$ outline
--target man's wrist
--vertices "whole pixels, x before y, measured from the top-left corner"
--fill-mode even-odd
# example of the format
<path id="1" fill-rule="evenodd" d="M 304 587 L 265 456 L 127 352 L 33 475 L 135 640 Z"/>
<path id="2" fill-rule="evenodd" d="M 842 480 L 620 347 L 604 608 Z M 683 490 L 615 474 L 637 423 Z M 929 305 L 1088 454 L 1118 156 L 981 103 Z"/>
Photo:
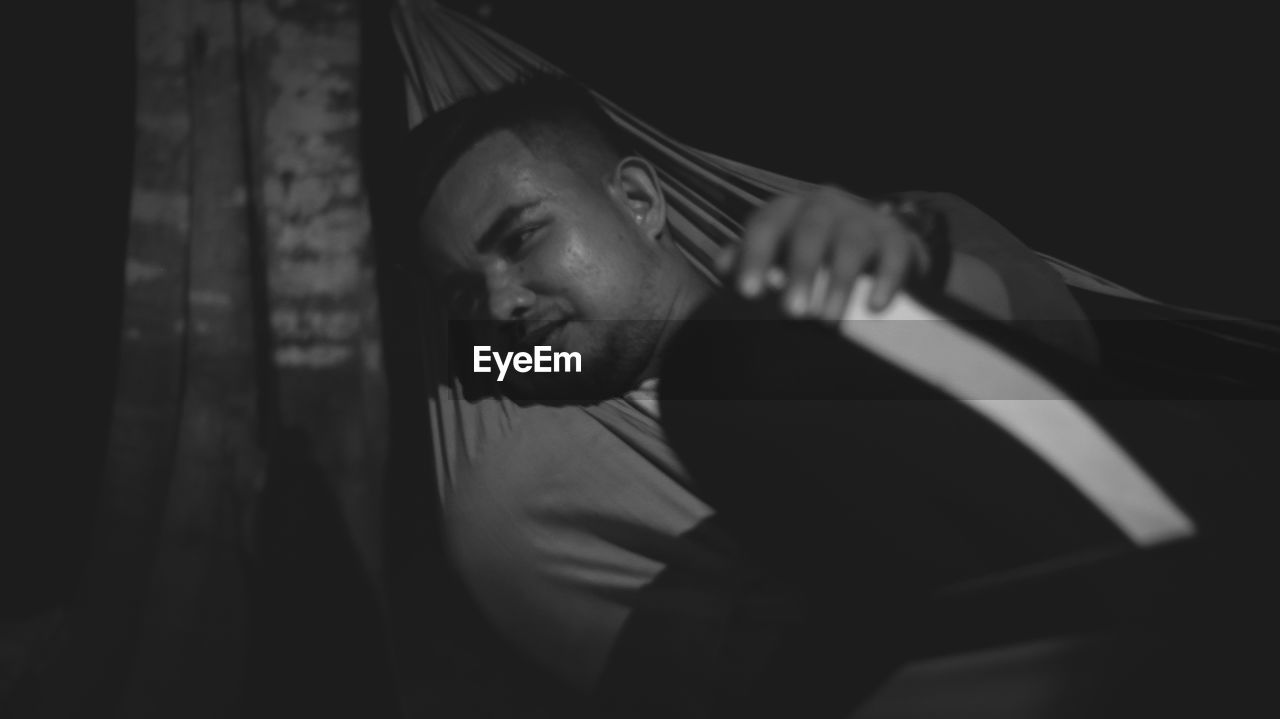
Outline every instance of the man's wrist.
<path id="1" fill-rule="evenodd" d="M 929 291 L 943 292 L 953 263 L 953 251 L 949 241 L 945 215 L 915 201 L 894 196 L 889 196 L 881 200 L 880 205 L 906 227 L 920 238 L 925 247 L 928 258 L 925 268 L 916 267 L 914 278 L 918 286 Z"/>

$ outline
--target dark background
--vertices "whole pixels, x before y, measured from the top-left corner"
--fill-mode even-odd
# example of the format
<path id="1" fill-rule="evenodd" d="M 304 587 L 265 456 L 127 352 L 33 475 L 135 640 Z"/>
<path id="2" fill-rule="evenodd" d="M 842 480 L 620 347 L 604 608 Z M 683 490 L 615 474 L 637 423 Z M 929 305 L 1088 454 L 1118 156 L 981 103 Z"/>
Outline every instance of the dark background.
<path id="1" fill-rule="evenodd" d="M 996 217 L 1029 244 L 1158 298 L 1261 318 L 1280 318 L 1280 296 L 1270 249 L 1276 240 L 1270 127 L 1263 105 L 1275 93 L 1263 16 L 1222 5 L 1145 13 L 1037 2 L 1018 10 L 863 3 L 597 2 L 490 2 L 489 23 L 679 140 L 766 169 L 869 193 L 906 189 L 947 190 L 963 196 Z M 11 245 L 25 251 L 9 262 L 20 318 L 7 354 L 20 360 L 15 394 L 35 401 L 9 405 L 21 433 L 5 487 L 22 497 L 0 503 L 29 521 L 8 522 L 3 547 L 17 559 L 4 574 L 4 614 L 18 615 L 49 606 L 67 593 L 78 573 L 103 457 L 116 368 L 133 139 L 133 22 L 130 3 L 83 2 L 50 6 L 50 17 L 14 20 L 28 41 L 9 115 L 19 121 L 7 152 L 24 160 L 9 173 L 21 186 L 10 206 Z"/>

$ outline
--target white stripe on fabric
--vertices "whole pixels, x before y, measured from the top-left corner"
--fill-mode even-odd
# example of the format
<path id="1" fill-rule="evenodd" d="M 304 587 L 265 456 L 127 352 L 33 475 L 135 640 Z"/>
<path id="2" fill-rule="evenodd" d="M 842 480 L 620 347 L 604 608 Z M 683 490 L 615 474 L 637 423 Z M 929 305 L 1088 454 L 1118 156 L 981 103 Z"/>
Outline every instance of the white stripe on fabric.
<path id="1" fill-rule="evenodd" d="M 1196 534 L 1193 522 L 1100 424 L 1052 383 L 1000 349 L 968 333 L 901 292 L 884 312 L 874 315 L 866 308 L 871 282 L 864 279 L 857 282 L 841 331 L 845 337 L 953 395 L 1018 439 L 1064 477 L 1139 546 L 1150 546 Z"/>

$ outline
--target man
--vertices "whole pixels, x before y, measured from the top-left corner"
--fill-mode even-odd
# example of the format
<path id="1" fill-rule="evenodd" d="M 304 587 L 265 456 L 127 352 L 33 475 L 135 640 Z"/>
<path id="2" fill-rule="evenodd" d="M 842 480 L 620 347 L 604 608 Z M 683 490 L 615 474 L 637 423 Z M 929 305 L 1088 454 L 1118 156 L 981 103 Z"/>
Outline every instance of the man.
<path id="1" fill-rule="evenodd" d="M 862 619 L 841 625 L 809 586 L 753 555 L 716 518 L 665 448 L 650 401 L 668 349 L 685 321 L 717 292 L 713 283 L 687 260 L 671 236 L 659 174 L 629 144 L 584 91 L 565 81 L 541 79 L 460 103 L 416 129 L 411 150 L 412 217 L 431 283 L 450 317 L 465 322 L 464 358 L 478 345 L 506 354 L 544 346 L 581 355 L 581 373 L 511 373 L 482 389 L 517 401 L 540 419 L 508 433 L 516 439 L 473 454 L 468 481 L 444 492 L 446 529 L 460 574 L 496 626 L 544 667 L 597 698 L 603 710 L 654 716 L 720 716 L 769 705 L 795 708 L 803 691 L 816 711 L 843 712 L 902 660 L 892 629 L 878 630 Z M 919 193 L 876 204 L 828 187 L 768 203 L 747 221 L 741 244 L 716 264 L 725 285 L 742 298 L 776 304 L 790 317 L 836 322 L 843 317 L 859 277 L 871 279 L 870 310 L 886 307 L 907 283 L 948 297 L 979 313 L 1026 327 L 1045 343 L 1088 360 L 1094 352 L 1086 324 L 1060 284 L 998 225 L 952 197 Z M 887 619 L 900 595 L 868 587 L 856 601 Z M 844 663 L 819 660 L 812 651 L 832 648 L 826 632 L 852 645 Z M 945 223 L 949 238 L 927 231 L 930 216 Z M 648 410 L 643 415 L 618 404 L 625 396 Z M 837 670 L 849 680 L 839 688 L 824 685 Z M 569 400 L 586 409 L 551 407 Z"/>

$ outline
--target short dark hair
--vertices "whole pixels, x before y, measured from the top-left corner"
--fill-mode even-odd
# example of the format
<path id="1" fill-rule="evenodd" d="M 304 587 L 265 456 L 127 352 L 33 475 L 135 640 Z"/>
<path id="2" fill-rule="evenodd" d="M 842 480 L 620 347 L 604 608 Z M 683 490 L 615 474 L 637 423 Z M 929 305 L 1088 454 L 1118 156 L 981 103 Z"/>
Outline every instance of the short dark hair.
<path id="1" fill-rule="evenodd" d="M 511 130 L 532 148 L 549 150 L 575 168 L 590 167 L 601 159 L 615 162 L 636 152 L 631 139 L 605 112 L 588 89 L 567 77 L 538 73 L 494 91 L 466 98 L 427 118 L 409 133 L 407 150 L 404 157 L 409 207 L 415 228 L 442 178 L 461 156 L 481 140 L 499 130 Z"/>

